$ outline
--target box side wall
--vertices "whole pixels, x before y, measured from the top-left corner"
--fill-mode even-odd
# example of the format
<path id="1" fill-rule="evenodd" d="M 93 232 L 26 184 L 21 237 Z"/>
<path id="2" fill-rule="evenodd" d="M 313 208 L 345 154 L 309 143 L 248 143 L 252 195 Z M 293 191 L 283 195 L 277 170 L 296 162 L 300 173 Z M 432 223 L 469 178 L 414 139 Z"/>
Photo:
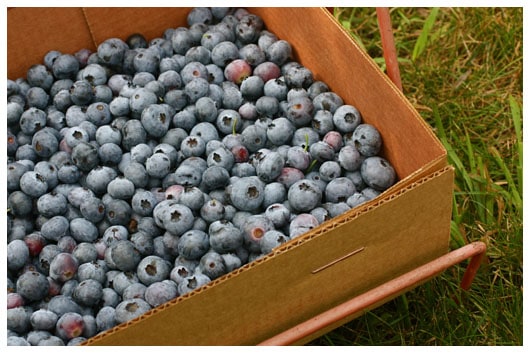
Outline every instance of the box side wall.
<path id="1" fill-rule="evenodd" d="M 44 8 L 8 8 L 7 13 L 7 52 L 8 78 L 14 80 L 21 77 L 25 77 L 28 69 L 34 64 L 41 64 L 46 53 L 52 49 L 71 54 L 84 47 L 95 51 L 96 46 L 93 41 L 87 26 L 82 8 L 67 7 L 63 8 Z"/>
<path id="2" fill-rule="evenodd" d="M 140 345 L 144 344 L 175 345 L 245 345 L 256 344 L 368 290 L 430 261 L 447 252 L 448 246 L 453 170 L 449 168 L 413 185 L 400 193 L 382 201 L 376 206 L 351 218 L 340 218 L 330 221 L 324 229 L 308 233 L 299 240 L 278 249 L 274 254 L 216 281 L 193 295 L 181 298 L 159 310 L 124 327 L 118 327 L 89 341 L 90 345 Z"/>

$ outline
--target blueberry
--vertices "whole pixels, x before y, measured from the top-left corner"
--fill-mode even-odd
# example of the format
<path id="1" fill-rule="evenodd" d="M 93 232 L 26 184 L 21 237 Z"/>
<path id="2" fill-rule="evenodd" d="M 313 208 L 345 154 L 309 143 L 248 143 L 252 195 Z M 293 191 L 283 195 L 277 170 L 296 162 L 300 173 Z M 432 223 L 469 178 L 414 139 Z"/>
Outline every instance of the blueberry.
<path id="1" fill-rule="evenodd" d="M 78 261 L 80 265 L 84 264 L 88 262 L 96 261 L 98 257 L 98 253 L 95 245 L 91 242 L 79 242 L 75 247 L 72 252 L 72 254 Z"/>
<path id="2" fill-rule="evenodd" d="M 112 168 L 108 166 L 97 166 L 86 174 L 85 182 L 87 187 L 96 195 L 100 195 L 104 194 L 107 190 L 108 185 L 112 180 L 118 176 L 117 172 Z"/>
<path id="3" fill-rule="evenodd" d="M 177 284 L 177 286 L 187 277 L 189 277 L 192 273 L 192 272 L 188 267 L 184 265 L 178 264 L 173 267 L 170 273 L 170 279 Z"/>
<path id="4" fill-rule="evenodd" d="M 51 68 L 54 76 L 58 79 L 74 78 L 77 74 L 79 70 L 79 63 L 73 55 L 69 54 L 61 54 L 54 60 Z"/>
<path id="5" fill-rule="evenodd" d="M 280 175 L 285 163 L 284 158 L 277 152 L 273 151 L 266 154 L 259 162 L 256 167 L 257 176 L 261 178 L 265 182 L 272 182 Z"/>
<path id="6" fill-rule="evenodd" d="M 22 274 L 17 280 L 16 285 L 17 289 L 17 293 L 21 295 L 28 301 L 38 301 L 45 298 L 48 293 L 49 284 L 47 279 L 42 273 L 35 271 L 27 271 Z"/>
<path id="7" fill-rule="evenodd" d="M 271 252 L 275 248 L 290 240 L 288 236 L 281 232 L 277 230 L 268 230 L 263 236 L 260 243 L 260 249 L 263 254 L 267 254 Z"/>
<path id="8" fill-rule="evenodd" d="M 207 156 L 206 160 L 208 167 L 216 166 L 221 167 L 229 171 L 233 167 L 235 162 L 235 158 L 232 152 L 227 148 L 223 146 L 215 149 Z"/>
<path id="9" fill-rule="evenodd" d="M 342 171 L 341 167 L 339 163 L 335 161 L 325 161 L 320 165 L 319 169 L 319 173 L 321 177 L 321 179 L 327 182 L 329 182 L 341 176 Z"/>
<path id="10" fill-rule="evenodd" d="M 208 71 L 205 65 L 199 62 L 195 61 L 194 62 L 190 62 L 185 65 L 180 72 L 181 79 L 184 85 L 196 78 L 201 78 L 207 80 L 208 78 Z"/>
<path id="11" fill-rule="evenodd" d="M 33 198 L 21 191 L 16 190 L 8 195 L 7 204 L 8 209 L 11 214 L 17 216 L 26 216 L 33 212 Z M 39 200 L 44 196 L 44 195 L 39 198 Z"/>
<path id="12" fill-rule="evenodd" d="M 249 13 L 241 18 L 239 22 L 235 27 L 236 39 L 246 44 L 256 42 L 259 37 L 260 33 L 264 26 L 263 20 L 258 16 L 254 14 Z"/>
<path id="13" fill-rule="evenodd" d="M 229 179 L 230 175 L 226 168 L 218 165 L 212 165 L 205 170 L 202 175 L 202 185 L 208 190 L 212 190 L 224 187 L 229 184 Z"/>
<path id="14" fill-rule="evenodd" d="M 319 225 L 318 221 L 315 216 L 309 213 L 300 213 L 294 217 L 291 221 L 289 225 L 289 237 L 292 239 L 304 234 Z"/>
<path id="15" fill-rule="evenodd" d="M 93 145 L 89 143 L 85 142 L 81 142 L 72 149 L 72 161 L 81 171 L 88 172 L 94 168 L 98 165 L 99 161 L 98 149 Z"/>
<path id="16" fill-rule="evenodd" d="M 230 82 L 240 85 L 245 80 L 252 74 L 252 68 L 245 60 L 241 59 L 232 59 L 227 63 L 223 65 L 218 66 L 224 66 L 224 75 L 226 79 Z M 236 52 L 236 57 L 238 57 L 237 48 L 235 46 Z M 213 52 L 212 50 L 212 56 Z M 213 55 L 212 59 L 213 60 Z"/>
<path id="17" fill-rule="evenodd" d="M 328 211 L 329 215 L 333 218 L 338 216 L 346 212 L 350 209 L 350 206 L 345 202 L 340 201 L 342 202 L 324 202 L 322 206 Z"/>
<path id="18" fill-rule="evenodd" d="M 132 211 L 130 204 L 127 201 L 119 199 L 112 199 L 105 205 L 106 211 L 106 218 L 110 223 L 112 225 L 124 225 L 129 222 Z"/>
<path id="19" fill-rule="evenodd" d="M 188 207 L 182 204 L 176 203 L 171 203 L 165 207 L 166 209 L 162 215 L 161 214 L 162 219 L 161 220 L 164 228 L 171 233 L 177 236 L 181 235 L 192 227 L 194 220 L 194 216 L 192 210 Z M 153 214 L 156 218 L 155 214 L 158 208 L 164 207 L 164 204 L 160 202 L 153 211 Z"/>
<path id="20" fill-rule="evenodd" d="M 169 278 L 169 274 L 171 269 L 169 262 L 155 255 L 151 255 L 146 257 L 141 260 L 137 267 L 137 275 L 140 282 L 147 286 L 153 283 L 162 281 Z"/>
<path id="21" fill-rule="evenodd" d="M 132 181 L 122 176 L 118 176 L 118 177 L 111 181 L 107 186 L 107 193 L 112 197 L 116 199 L 128 200 L 131 199 L 134 194 L 135 190 L 135 186 Z"/>
<path id="22" fill-rule="evenodd" d="M 291 167 L 283 167 L 280 174 L 276 180 L 278 182 L 285 186 L 287 189 L 291 187 L 294 183 L 305 178 L 304 173 L 299 169 Z"/>
<path id="23" fill-rule="evenodd" d="M 204 193 L 199 187 L 195 186 L 189 186 L 185 187 L 179 197 L 178 202 L 183 206 L 187 207 L 193 211 L 197 213 L 199 212 L 200 208 L 204 205 L 206 197 Z"/>
<path id="24" fill-rule="evenodd" d="M 35 152 L 39 157 L 43 158 L 47 158 L 53 155 L 58 149 L 59 143 L 55 135 L 49 130 L 42 129 L 38 131 L 33 135 L 32 142 L 32 146 Z"/>
<path id="25" fill-rule="evenodd" d="M 288 148 L 287 152 L 286 165 L 295 168 L 302 170 L 306 170 L 309 166 L 311 162 L 311 155 L 308 150 L 308 149 L 301 146 L 296 146 L 296 145 Z"/>
<path id="26" fill-rule="evenodd" d="M 215 123 L 219 131 L 224 135 L 228 135 L 232 134 L 232 136 L 236 134 L 240 130 L 242 126 L 242 122 L 240 114 L 236 111 L 232 109 L 225 109 L 220 111 L 217 115 Z M 227 145 L 228 148 L 232 147 Z"/>
<path id="27" fill-rule="evenodd" d="M 226 265 L 225 265 L 223 257 L 218 253 L 213 251 L 209 251 L 200 258 L 199 267 L 200 272 L 205 275 L 210 279 L 215 279 L 227 273 Z"/>
<path id="28" fill-rule="evenodd" d="M 332 146 L 327 143 L 323 141 L 318 141 L 309 146 L 309 151 L 313 159 L 317 160 L 319 162 L 324 163 L 322 162 L 333 160 L 335 157 L 335 152 Z"/>
<path id="29" fill-rule="evenodd" d="M 134 91 L 129 99 L 129 104 L 131 113 L 135 116 L 140 117 L 142 113 L 145 108 L 152 104 L 156 104 L 158 102 L 158 98 L 155 93 L 151 91 L 146 88 L 141 87 L 134 90 Z"/>
<path id="30" fill-rule="evenodd" d="M 186 62 L 199 62 L 205 65 L 209 65 L 211 62 L 211 54 L 210 50 L 203 46 L 198 45 L 200 46 L 194 46 L 187 50 L 185 54 Z"/>
<path id="31" fill-rule="evenodd" d="M 35 107 L 30 107 L 23 112 L 20 116 L 19 123 L 20 128 L 23 133 L 30 136 L 34 134 L 34 133 L 42 128 L 46 125 L 46 113 L 42 110 Z"/>
<path id="32" fill-rule="evenodd" d="M 209 235 L 209 244 L 213 250 L 221 254 L 234 251 L 241 247 L 243 243 L 243 235 L 240 229 L 230 222 L 225 220 L 216 220 L 209 225 L 208 233 Z"/>
<path id="33" fill-rule="evenodd" d="M 109 306 L 105 306 L 99 310 L 96 316 L 96 325 L 99 332 L 105 331 L 113 327 L 117 324 L 115 312 L 116 312 L 116 308 Z"/>
<path id="34" fill-rule="evenodd" d="M 107 249 L 105 254 L 105 258 L 110 260 L 115 268 L 122 271 L 131 271 L 135 269 L 138 264 L 141 260 L 141 256 L 138 250 L 131 241 L 127 240 L 117 240 L 111 244 Z"/>
<path id="35" fill-rule="evenodd" d="M 291 214 L 290 210 L 282 203 L 271 203 L 265 210 L 264 215 L 274 224 L 275 228 L 279 229 L 287 225 L 288 221 L 290 220 Z"/>
<path id="36" fill-rule="evenodd" d="M 349 197 L 353 195 L 356 191 L 355 186 L 349 178 L 345 177 L 337 177 L 330 181 L 327 185 L 325 191 L 325 198 L 327 202 L 337 203 L 338 202 L 346 202 Z"/>
<path id="37" fill-rule="evenodd" d="M 364 156 L 369 157 L 376 156 L 379 152 L 381 148 L 382 142 L 381 136 L 379 132 L 373 125 L 367 124 L 359 124 L 354 130 L 351 138 L 354 145 L 359 152 Z"/>
<path id="38" fill-rule="evenodd" d="M 75 276 L 79 265 L 77 260 L 72 254 L 63 252 L 56 255 L 51 261 L 49 270 L 51 278 L 60 282 L 65 282 Z"/>
<path id="39" fill-rule="evenodd" d="M 265 49 L 265 53 L 268 60 L 278 65 L 282 65 L 290 59 L 292 55 L 292 48 L 289 42 L 285 40 L 280 39 L 272 43 Z"/>
<path id="40" fill-rule="evenodd" d="M 287 195 L 287 190 L 284 184 L 274 181 L 265 185 L 264 192 L 264 199 L 262 204 L 262 208 L 265 209 L 272 204 L 281 202 L 286 199 Z"/>
<path id="41" fill-rule="evenodd" d="M 42 225 L 41 229 L 41 233 L 43 237 L 49 240 L 57 241 L 62 237 L 66 236 L 70 234 L 70 227 L 68 219 L 61 215 L 57 215 L 50 218 Z"/>
<path id="42" fill-rule="evenodd" d="M 9 163 L 7 167 L 7 187 L 9 191 L 19 190 L 20 186 L 20 179 L 24 173 L 30 169 L 26 165 L 19 161 L 16 162 Z"/>
<path id="43" fill-rule="evenodd" d="M 30 318 L 30 322 L 33 329 L 36 330 L 50 331 L 54 329 L 58 319 L 58 315 L 52 311 L 45 309 L 38 309 L 31 314 Z"/>
<path id="44" fill-rule="evenodd" d="M 72 296 L 72 297 L 78 304 L 87 306 L 91 307 L 99 303 L 103 295 L 103 288 L 101 283 L 93 279 L 87 279 L 80 282 L 74 290 Z"/>
<path id="45" fill-rule="evenodd" d="M 349 207 L 353 208 L 369 200 L 368 199 L 368 198 L 361 193 L 359 192 L 354 192 L 346 201 Z"/>
<path id="46" fill-rule="evenodd" d="M 205 274 L 200 273 L 196 273 L 192 275 L 184 278 L 181 283 L 178 284 L 178 291 L 181 296 L 188 293 L 209 283 L 212 280 Z"/>
<path id="47" fill-rule="evenodd" d="M 353 106 L 349 105 L 342 105 L 336 109 L 333 115 L 333 121 L 337 130 L 342 133 L 353 132 L 356 128 L 361 122 L 361 115 L 357 108 Z"/>
<path id="48" fill-rule="evenodd" d="M 221 68 L 225 67 L 234 60 L 239 59 L 239 50 L 237 46 L 233 42 L 224 40 L 218 43 L 211 49 L 211 62 L 215 65 Z"/>
<path id="49" fill-rule="evenodd" d="M 227 109 L 231 109 L 238 110 L 244 102 L 244 99 L 238 85 L 231 81 L 224 81 L 221 85 L 223 91 L 222 100 L 222 106 Z M 249 72 L 247 76 L 251 74 Z M 245 75 L 241 76 L 244 77 Z"/>
<path id="50" fill-rule="evenodd" d="M 344 145 L 340 150 L 337 157 L 337 160 L 342 168 L 347 171 L 353 172 L 359 169 L 362 163 L 363 159 L 357 148 L 352 145 Z"/>
<path id="51" fill-rule="evenodd" d="M 99 262 L 95 261 L 87 262 L 82 263 L 78 268 L 78 277 L 79 281 L 83 281 L 89 279 L 95 280 L 102 284 L 105 284 L 106 275 L 105 275 L 108 268 L 104 263 L 100 264 Z M 75 254 L 73 255 L 80 258 Z"/>
<path id="52" fill-rule="evenodd" d="M 320 188 L 317 183 L 311 180 L 303 179 L 305 180 L 300 180 L 291 185 L 288 191 L 288 199 L 291 206 L 296 210 L 300 212 L 308 212 L 312 209 L 319 205 L 322 199 L 322 192 Z"/>
<path id="53" fill-rule="evenodd" d="M 141 121 L 144 128 L 147 133 L 151 136 L 158 138 L 164 136 L 168 131 L 171 120 L 171 118 L 167 109 L 164 105 L 156 104 L 151 104 L 145 108 L 141 114 Z"/>
<path id="54" fill-rule="evenodd" d="M 104 64 L 112 66 L 119 66 L 123 63 L 124 53 L 128 48 L 127 44 L 122 40 L 118 38 L 108 38 L 99 44 L 97 48 L 97 55 L 99 59 Z"/>
<path id="55" fill-rule="evenodd" d="M 267 142 L 267 130 L 256 125 L 249 125 L 241 131 L 242 139 L 242 144 L 247 148 L 249 152 L 255 152 L 262 148 L 264 148 Z"/>
<path id="56" fill-rule="evenodd" d="M 301 127 L 310 123 L 313 117 L 314 108 L 311 99 L 307 97 L 300 97 L 294 98 L 288 102 L 287 111 L 286 117 L 297 127 Z"/>
<path id="57" fill-rule="evenodd" d="M 215 125 L 211 123 L 207 122 L 199 122 L 191 129 L 190 130 L 189 135 L 191 136 L 196 135 L 194 136 L 199 136 L 207 143 L 211 140 L 219 140 L 219 133 Z"/>
<path id="58" fill-rule="evenodd" d="M 369 157 L 364 160 L 361 166 L 361 175 L 364 181 L 369 187 L 374 189 L 380 192 L 385 190 L 394 184 L 396 177 L 396 173 L 393 167 L 387 160 L 382 157 L 376 156 L 372 157 Z"/>
<path id="59" fill-rule="evenodd" d="M 48 69 L 52 67 L 50 66 L 49 68 L 44 65 L 40 64 L 36 64 L 31 66 L 28 70 L 26 74 L 26 79 L 30 86 L 43 88 L 45 90 L 49 90 L 54 82 L 54 78 L 51 71 Z"/>
<path id="60" fill-rule="evenodd" d="M 27 91 L 26 96 L 26 103 L 28 107 L 35 107 L 39 109 L 44 109 L 48 106 L 49 98 L 50 98 L 48 94 L 43 88 L 39 87 L 32 87 Z"/>
<path id="61" fill-rule="evenodd" d="M 195 78 L 188 82 L 184 87 L 184 92 L 187 96 L 189 102 L 193 104 L 197 102 L 200 98 L 208 96 L 210 84 L 206 79 L 198 77 L 200 78 Z"/>
<path id="62" fill-rule="evenodd" d="M 222 219 L 224 216 L 224 205 L 219 201 L 215 199 L 211 199 L 202 205 L 200 209 L 200 214 L 202 218 L 208 223 L 210 223 Z"/>
<path id="63" fill-rule="evenodd" d="M 314 106 L 316 111 L 322 110 L 330 112 L 332 114 L 334 114 L 338 108 L 344 105 L 344 103 L 342 99 L 339 95 L 334 92 L 328 91 L 324 91 L 315 96 L 313 99 Z"/>
<path id="64" fill-rule="evenodd" d="M 253 211 L 261 207 L 264 197 L 264 184 L 258 177 L 243 177 L 239 179 L 232 185 L 230 193 L 230 199 L 233 205 L 240 210 L 249 211 Z"/>
<path id="65" fill-rule="evenodd" d="M 263 236 L 267 231 L 275 229 L 274 225 L 271 220 L 262 214 L 255 214 L 246 218 L 243 222 L 240 227 L 243 234 L 245 248 L 252 252 L 259 252 L 261 240 Z"/>
<path id="66" fill-rule="evenodd" d="M 119 270 L 118 272 L 112 279 L 112 287 L 118 295 L 122 295 L 126 288 L 135 283 L 139 283 L 138 277 L 136 273 L 131 271 L 124 272 Z"/>
<path id="67" fill-rule="evenodd" d="M 163 280 L 165 281 L 153 283 L 146 288 L 145 293 L 145 299 L 152 307 L 156 307 L 178 296 L 177 286 L 174 282 L 167 280 Z"/>
<path id="68" fill-rule="evenodd" d="M 29 309 L 25 307 L 14 307 L 16 308 L 7 309 L 6 313 L 7 325 L 7 329 L 15 332 L 21 334 L 25 334 L 29 330 L 30 326 L 30 317 L 31 313 Z"/>
<path id="69" fill-rule="evenodd" d="M 202 7 L 196 7 L 194 8 L 188 12 L 187 19 L 187 23 L 190 28 L 193 24 L 197 23 L 210 24 L 212 21 L 213 16 L 211 12 L 210 8 Z"/>

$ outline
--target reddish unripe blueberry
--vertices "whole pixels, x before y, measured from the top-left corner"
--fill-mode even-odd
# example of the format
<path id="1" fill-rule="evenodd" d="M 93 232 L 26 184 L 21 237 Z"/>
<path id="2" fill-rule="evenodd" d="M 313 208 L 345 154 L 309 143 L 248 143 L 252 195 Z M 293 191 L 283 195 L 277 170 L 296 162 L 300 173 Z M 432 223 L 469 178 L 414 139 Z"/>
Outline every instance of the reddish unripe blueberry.
<path id="1" fill-rule="evenodd" d="M 224 74 L 227 80 L 240 85 L 241 82 L 252 74 L 252 69 L 250 65 L 244 60 L 240 59 L 236 59 L 231 62 L 225 67 Z"/>
<path id="2" fill-rule="evenodd" d="M 24 305 L 24 301 L 23 296 L 18 293 L 8 293 L 7 296 L 7 309 L 15 308 L 16 307 L 20 307 Z"/>
<path id="3" fill-rule="evenodd" d="M 28 248 L 30 256 L 34 257 L 39 255 L 42 249 L 46 244 L 46 239 L 39 233 L 34 232 L 25 236 L 24 241 L 26 244 Z"/>
<path id="4" fill-rule="evenodd" d="M 341 147 L 342 147 L 343 143 L 342 135 L 337 131 L 330 131 L 323 136 L 323 141 L 327 143 L 331 146 L 332 146 L 335 151 L 336 152 L 340 151 Z"/>
<path id="5" fill-rule="evenodd" d="M 249 152 L 247 148 L 245 146 L 241 145 L 236 145 L 231 148 L 231 151 L 234 156 L 235 162 L 238 163 L 247 162 L 249 159 Z"/>
<path id="6" fill-rule="evenodd" d="M 102 260 L 104 257 L 107 246 L 105 242 L 102 238 L 100 238 L 93 244 L 95 245 L 98 256 L 98 259 Z"/>
<path id="7" fill-rule="evenodd" d="M 265 82 L 269 81 L 271 79 L 275 79 L 281 76 L 281 70 L 279 66 L 273 62 L 267 61 L 256 66 L 253 72 L 254 75 L 258 76 Z"/>
<path id="8" fill-rule="evenodd" d="M 49 286 L 48 291 L 48 297 L 50 297 L 51 298 L 60 294 L 62 288 L 62 284 L 55 280 L 49 276 L 47 278 Z"/>
<path id="9" fill-rule="evenodd" d="M 85 323 L 82 316 L 80 314 L 73 312 L 67 312 L 60 317 L 57 322 L 56 327 L 56 332 L 58 336 L 64 339 L 69 340 L 76 337 L 79 337 L 82 333 L 85 327 Z"/>
<path id="10" fill-rule="evenodd" d="M 288 188 L 297 181 L 301 180 L 305 177 L 303 172 L 300 170 L 296 168 L 290 167 L 284 167 L 276 180 L 277 181 L 281 183 L 287 188 Z"/>
<path id="11" fill-rule="evenodd" d="M 167 199 L 178 200 L 181 194 L 184 190 L 184 186 L 177 184 L 167 187 L 165 191 L 165 199 Z"/>
<path id="12" fill-rule="evenodd" d="M 78 267 L 78 262 L 76 258 L 72 254 L 63 252 L 58 254 L 52 261 L 50 265 L 50 277 L 55 280 L 60 282 L 64 282 L 74 277 L 77 271 Z"/>
<path id="13" fill-rule="evenodd" d="M 72 153 L 72 149 L 67 143 L 65 138 L 63 138 L 59 143 L 59 150 L 62 151 L 66 152 L 71 154 Z"/>

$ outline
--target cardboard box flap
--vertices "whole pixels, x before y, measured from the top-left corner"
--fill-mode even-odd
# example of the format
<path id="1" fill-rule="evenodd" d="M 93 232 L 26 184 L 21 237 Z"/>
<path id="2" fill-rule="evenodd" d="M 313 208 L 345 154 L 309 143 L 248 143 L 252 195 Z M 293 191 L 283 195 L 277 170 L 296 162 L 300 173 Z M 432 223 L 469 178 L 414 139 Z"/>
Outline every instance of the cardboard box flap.
<path id="1" fill-rule="evenodd" d="M 452 191 L 453 167 L 448 167 L 443 170 L 424 178 L 395 194 L 381 200 L 376 204 L 342 216 L 277 249 L 271 254 L 216 280 L 195 292 L 179 298 L 156 309 L 141 318 L 110 330 L 87 341 L 91 345 L 141 345 L 145 344 L 168 345 L 245 345 L 258 343 L 313 316 L 431 260 L 447 252 Z M 421 242 L 421 249 L 410 243 L 411 235 L 417 242 Z"/>

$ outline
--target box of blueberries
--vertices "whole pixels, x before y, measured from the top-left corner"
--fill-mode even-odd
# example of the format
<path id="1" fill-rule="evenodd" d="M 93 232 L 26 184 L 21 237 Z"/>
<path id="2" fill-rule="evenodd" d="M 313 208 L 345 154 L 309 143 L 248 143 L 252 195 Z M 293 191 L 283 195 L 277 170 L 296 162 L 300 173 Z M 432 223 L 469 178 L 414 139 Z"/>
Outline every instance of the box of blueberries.
<path id="1" fill-rule="evenodd" d="M 8 8 L 7 147 L 7 344 L 12 345 L 255 345 L 447 252 L 452 201 L 453 171 L 446 161 L 446 151 L 413 106 L 325 8 L 12 8 Z"/>

